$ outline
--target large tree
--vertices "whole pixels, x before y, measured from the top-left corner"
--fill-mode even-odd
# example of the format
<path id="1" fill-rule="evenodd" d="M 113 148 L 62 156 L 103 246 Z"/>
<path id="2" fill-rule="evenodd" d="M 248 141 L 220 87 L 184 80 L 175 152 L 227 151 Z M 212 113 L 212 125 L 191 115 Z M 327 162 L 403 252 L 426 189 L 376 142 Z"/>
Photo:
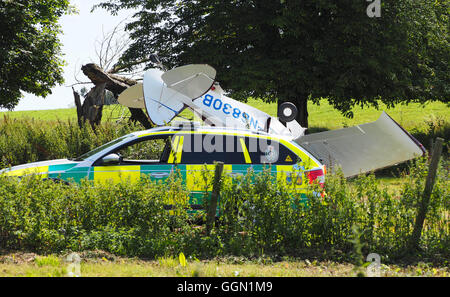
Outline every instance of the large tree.
<path id="1" fill-rule="evenodd" d="M 336 1 L 332 0 L 180 0 L 110 0 L 98 5 L 114 13 L 121 9 L 135 8 L 139 10 L 127 27 L 133 41 L 120 61 L 124 64 L 147 57 L 156 52 L 168 67 L 190 63 L 207 63 L 218 69 L 218 79 L 234 98 L 244 100 L 250 96 L 269 101 L 290 101 L 295 103 L 300 110 L 297 120 L 307 128 L 307 100 L 316 102 L 324 96 L 332 105 L 348 116 L 352 116 L 351 109 L 355 104 L 377 105 L 380 100 L 391 106 L 400 102 L 436 100 L 447 101 L 450 97 L 448 63 L 450 59 L 448 28 L 449 0 L 405 0 L 368 2 L 363 0 Z"/>
<path id="2" fill-rule="evenodd" d="M 0 0 L 0 108 L 12 109 L 16 106 L 22 96 L 23 91 L 44 97 L 51 93 L 51 88 L 63 82 L 62 68 L 63 64 L 60 42 L 58 38 L 60 31 L 58 20 L 62 15 L 74 11 L 67 0 Z"/>

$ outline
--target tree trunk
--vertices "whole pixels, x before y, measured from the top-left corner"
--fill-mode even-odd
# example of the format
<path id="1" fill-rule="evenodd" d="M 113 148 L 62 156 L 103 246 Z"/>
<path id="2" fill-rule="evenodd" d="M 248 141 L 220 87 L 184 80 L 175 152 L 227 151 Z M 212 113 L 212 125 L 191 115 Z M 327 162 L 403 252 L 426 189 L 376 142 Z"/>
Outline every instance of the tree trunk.
<path id="1" fill-rule="evenodd" d="M 105 83 L 97 85 L 91 89 L 84 100 L 83 104 L 81 104 L 80 96 L 74 89 L 73 91 L 75 100 L 75 104 L 77 108 L 78 124 L 81 127 L 87 119 L 89 122 L 93 129 L 95 129 L 95 126 L 99 125 L 101 121 L 105 95 Z"/>
<path id="2" fill-rule="evenodd" d="M 78 92 L 77 93 L 73 87 L 72 88 L 74 96 L 75 104 L 77 111 L 77 115 L 78 123 L 79 127 L 81 127 L 83 123 L 82 117 L 83 118 L 82 110 L 82 106 L 80 98 L 80 94 Z"/>
<path id="3" fill-rule="evenodd" d="M 298 110 L 298 114 L 296 118 L 296 119 L 301 126 L 305 128 L 308 128 L 308 117 L 307 102 L 308 96 L 301 96 L 303 97 L 299 98 L 295 104 L 297 106 Z"/>
<path id="4" fill-rule="evenodd" d="M 113 93 L 115 96 L 118 95 L 130 86 L 131 86 L 137 83 L 137 81 L 123 77 L 113 74 L 106 73 L 101 67 L 93 63 L 83 65 L 81 69 L 86 76 L 96 85 L 103 83 L 106 83 L 105 88 Z"/>
<path id="5" fill-rule="evenodd" d="M 99 125 L 101 121 L 105 95 L 105 83 L 97 85 L 89 91 L 83 104 L 83 114 L 88 115 L 88 119 L 92 127 L 95 128 L 95 126 Z"/>
<path id="6" fill-rule="evenodd" d="M 142 110 L 143 109 L 133 108 L 129 108 L 129 109 L 131 113 L 130 121 L 136 122 L 140 122 L 146 129 L 148 129 L 152 128 L 152 126 L 146 115 Z"/>
<path id="7" fill-rule="evenodd" d="M 113 93 L 116 98 L 126 89 L 131 86 L 136 84 L 137 81 L 120 76 L 110 73 L 105 72 L 102 68 L 97 65 L 93 63 L 85 65 L 81 68 L 83 72 L 96 86 L 100 84 L 105 84 L 105 88 Z M 147 129 L 153 127 L 145 114 L 141 109 L 137 109 L 129 108 L 131 115 L 130 120 L 139 122 Z"/>

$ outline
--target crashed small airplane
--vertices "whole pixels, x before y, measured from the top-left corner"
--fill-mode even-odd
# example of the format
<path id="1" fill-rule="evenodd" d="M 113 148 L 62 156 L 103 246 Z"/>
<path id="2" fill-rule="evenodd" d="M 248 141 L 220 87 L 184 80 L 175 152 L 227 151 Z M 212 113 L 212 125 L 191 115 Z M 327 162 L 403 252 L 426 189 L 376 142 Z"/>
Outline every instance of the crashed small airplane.
<path id="1" fill-rule="evenodd" d="M 246 129 L 257 132 L 264 132 L 272 135 L 281 136 L 295 142 L 306 150 L 330 170 L 340 167 L 345 177 L 349 177 L 387 167 L 412 159 L 425 153 L 425 148 L 384 111 L 376 122 L 363 124 L 348 128 L 305 135 L 305 129 L 295 120 L 297 111 L 296 107 L 291 103 L 282 103 L 277 119 L 253 107 L 225 96 L 225 92 L 215 80 L 216 72 L 213 67 L 203 64 L 195 64 L 178 67 L 168 71 L 164 71 L 158 68 L 149 69 L 144 75 L 143 83 L 134 85 L 123 92 L 118 99 L 119 103 L 128 107 L 146 109 L 149 118 L 156 126 L 164 126 L 174 120 L 184 109 L 189 108 L 208 125 L 233 129 Z"/>

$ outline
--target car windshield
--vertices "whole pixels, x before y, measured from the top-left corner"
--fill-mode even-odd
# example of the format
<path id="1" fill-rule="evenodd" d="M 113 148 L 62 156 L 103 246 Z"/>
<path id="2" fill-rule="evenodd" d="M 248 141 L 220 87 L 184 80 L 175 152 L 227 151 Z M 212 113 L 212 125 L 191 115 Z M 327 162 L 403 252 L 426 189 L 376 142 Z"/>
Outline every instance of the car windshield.
<path id="1" fill-rule="evenodd" d="M 126 135 L 107 143 L 97 148 L 82 155 L 75 159 L 73 160 L 76 161 L 83 161 L 93 155 L 94 155 L 99 152 L 120 142 L 126 138 L 133 136 L 130 134 L 128 135 Z"/>

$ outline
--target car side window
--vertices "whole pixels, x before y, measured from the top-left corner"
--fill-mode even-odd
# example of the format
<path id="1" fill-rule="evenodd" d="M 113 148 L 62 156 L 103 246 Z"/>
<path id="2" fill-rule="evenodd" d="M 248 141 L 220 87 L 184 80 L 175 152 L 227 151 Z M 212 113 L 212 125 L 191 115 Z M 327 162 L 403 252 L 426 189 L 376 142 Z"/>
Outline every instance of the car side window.
<path id="1" fill-rule="evenodd" d="M 119 154 L 122 158 L 121 165 L 134 164 L 143 164 L 162 163 L 166 163 L 170 152 L 171 147 L 170 142 L 170 138 L 167 134 L 166 136 L 161 136 L 148 138 L 141 141 L 134 142 L 120 148 L 113 153 Z"/>
<path id="2" fill-rule="evenodd" d="M 233 135 L 207 134 L 191 134 L 189 135 L 184 135 L 183 146 L 183 151 L 181 157 L 181 164 L 214 164 L 215 161 L 220 161 L 226 164 L 244 164 L 249 163 L 244 154 L 240 139 L 244 138 Z"/>
<path id="3" fill-rule="evenodd" d="M 295 164 L 299 161 L 299 157 L 284 145 L 277 141 L 263 138 L 251 137 L 247 137 L 245 141 L 248 152 L 250 157 L 253 164 L 267 164 L 288 165 Z"/>

